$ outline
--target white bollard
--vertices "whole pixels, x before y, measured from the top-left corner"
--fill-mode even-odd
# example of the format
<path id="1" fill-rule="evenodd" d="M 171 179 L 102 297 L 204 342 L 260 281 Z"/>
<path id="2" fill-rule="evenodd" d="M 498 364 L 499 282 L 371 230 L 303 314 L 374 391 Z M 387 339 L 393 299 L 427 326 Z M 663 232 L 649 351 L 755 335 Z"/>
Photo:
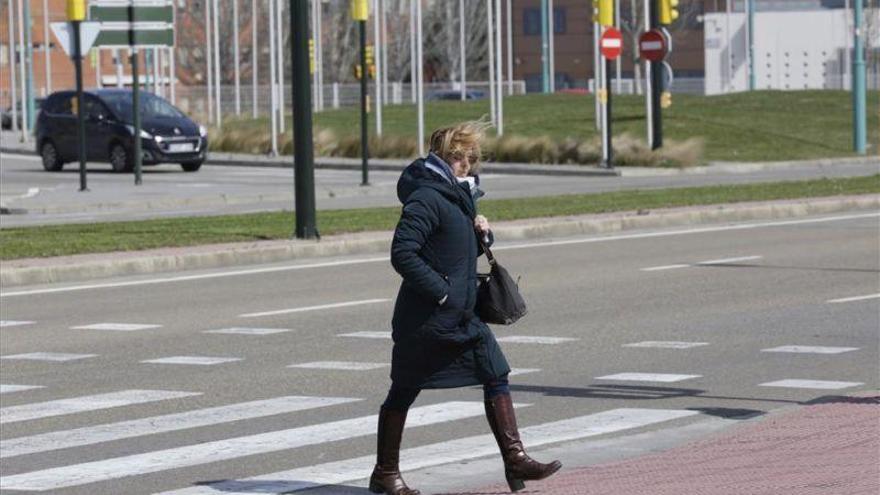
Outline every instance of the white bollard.
<path id="1" fill-rule="evenodd" d="M 337 82 L 334 82 L 332 86 L 332 107 L 337 110 L 340 106 L 339 95 L 339 86 Z"/>

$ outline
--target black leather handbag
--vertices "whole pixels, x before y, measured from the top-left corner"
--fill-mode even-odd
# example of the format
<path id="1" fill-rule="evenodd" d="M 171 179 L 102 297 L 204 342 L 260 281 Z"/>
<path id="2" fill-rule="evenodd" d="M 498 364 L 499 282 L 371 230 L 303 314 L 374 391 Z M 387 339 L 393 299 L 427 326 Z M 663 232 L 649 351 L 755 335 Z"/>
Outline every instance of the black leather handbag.
<path id="1" fill-rule="evenodd" d="M 481 239 L 480 242 L 490 265 L 490 274 L 478 274 L 479 282 L 476 305 L 476 312 L 482 321 L 493 324 L 510 325 L 518 320 L 527 313 L 526 304 L 519 291 L 518 280 L 514 281 L 505 268 L 499 264 L 489 248 Z"/>

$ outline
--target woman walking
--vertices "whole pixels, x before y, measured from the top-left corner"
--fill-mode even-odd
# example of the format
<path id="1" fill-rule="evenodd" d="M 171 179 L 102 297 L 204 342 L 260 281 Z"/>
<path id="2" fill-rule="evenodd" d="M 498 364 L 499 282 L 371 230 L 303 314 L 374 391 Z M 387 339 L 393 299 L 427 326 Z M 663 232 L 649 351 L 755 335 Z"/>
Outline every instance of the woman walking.
<path id="1" fill-rule="evenodd" d="M 500 449 L 508 485 L 512 491 L 524 489 L 524 480 L 544 479 L 562 468 L 558 460 L 544 465 L 526 456 L 518 431 L 507 378 L 510 368 L 490 329 L 474 314 L 477 284 L 477 258 L 482 252 L 480 240 L 490 246 L 493 238 L 487 218 L 476 214 L 476 201 L 481 195 L 476 174 L 485 124 L 478 122 L 467 122 L 439 130 L 432 133 L 428 158 L 416 160 L 403 171 L 397 186 L 398 197 L 404 206 L 394 236 L 391 249 L 391 263 L 403 279 L 396 301 L 393 318 L 392 385 L 379 414 L 376 464 L 368 486 L 372 492 L 393 495 L 417 495 L 421 492 L 407 487 L 399 470 L 399 452 L 407 411 L 422 389 L 483 385 L 486 417 Z"/>

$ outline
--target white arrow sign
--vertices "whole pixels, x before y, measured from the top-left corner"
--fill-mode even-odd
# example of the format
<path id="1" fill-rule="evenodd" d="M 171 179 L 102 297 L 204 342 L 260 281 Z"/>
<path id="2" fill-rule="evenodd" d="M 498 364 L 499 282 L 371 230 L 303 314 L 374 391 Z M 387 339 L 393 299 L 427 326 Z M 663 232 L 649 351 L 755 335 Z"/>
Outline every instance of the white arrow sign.
<path id="1" fill-rule="evenodd" d="M 90 50 L 101 30 L 101 24 L 98 22 L 80 22 L 80 51 L 81 59 Z M 69 22 L 56 22 L 50 24 L 52 30 L 67 55 L 73 56 L 73 45 L 74 37 L 73 24 Z"/>

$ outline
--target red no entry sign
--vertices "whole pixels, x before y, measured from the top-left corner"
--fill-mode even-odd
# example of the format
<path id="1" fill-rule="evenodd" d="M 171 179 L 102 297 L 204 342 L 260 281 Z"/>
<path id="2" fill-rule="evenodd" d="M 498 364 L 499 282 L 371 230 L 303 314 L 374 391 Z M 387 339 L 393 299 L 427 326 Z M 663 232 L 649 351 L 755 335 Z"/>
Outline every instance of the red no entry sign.
<path id="1" fill-rule="evenodd" d="M 612 60 L 617 58 L 621 54 L 623 43 L 621 32 L 613 27 L 608 27 L 602 35 L 600 43 L 601 52 L 606 59 Z"/>
<path id="2" fill-rule="evenodd" d="M 667 50 L 665 38 L 662 33 L 657 30 L 651 30 L 643 33 L 639 39 L 639 44 L 640 54 L 642 58 L 655 62 L 663 60 L 666 54 Z"/>

